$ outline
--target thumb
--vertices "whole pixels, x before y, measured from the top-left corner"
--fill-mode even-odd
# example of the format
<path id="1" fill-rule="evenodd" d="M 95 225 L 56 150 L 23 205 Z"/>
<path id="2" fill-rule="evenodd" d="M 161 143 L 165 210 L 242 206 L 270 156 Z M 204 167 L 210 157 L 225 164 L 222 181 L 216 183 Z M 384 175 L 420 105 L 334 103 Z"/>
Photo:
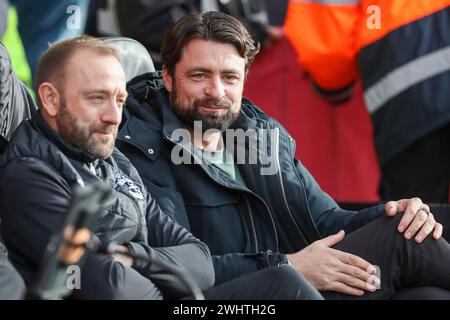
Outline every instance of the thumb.
<path id="1" fill-rule="evenodd" d="M 343 239 L 345 235 L 345 231 L 344 230 L 340 230 L 338 233 L 327 237 L 320 240 L 324 246 L 331 247 L 338 243 Z"/>

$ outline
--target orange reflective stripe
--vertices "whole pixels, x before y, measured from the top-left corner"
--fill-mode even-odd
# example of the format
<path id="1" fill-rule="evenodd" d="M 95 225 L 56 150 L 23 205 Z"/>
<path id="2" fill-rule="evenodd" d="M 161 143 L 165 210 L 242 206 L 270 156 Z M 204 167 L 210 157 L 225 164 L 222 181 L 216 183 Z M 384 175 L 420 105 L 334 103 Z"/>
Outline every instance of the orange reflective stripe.
<path id="1" fill-rule="evenodd" d="M 299 63 L 309 72 L 316 83 L 321 87 L 329 90 L 338 89 L 354 81 L 357 76 L 357 70 L 355 58 L 356 52 L 355 34 L 359 15 L 359 4 L 339 4 L 327 5 L 315 3 L 298 1 L 290 1 L 284 27 L 285 34 L 298 54 Z"/>
<path id="2" fill-rule="evenodd" d="M 367 0 L 363 0 L 361 6 L 361 11 L 362 19 L 360 20 L 359 35 L 357 44 L 357 48 L 361 48 L 378 40 L 390 32 L 400 27 L 417 20 L 432 14 L 449 6 L 450 6 L 450 0 Z M 367 12 L 367 8 L 371 5 L 377 5 L 380 9 L 381 29 L 369 29 L 366 24 L 367 18 L 371 15 Z"/>

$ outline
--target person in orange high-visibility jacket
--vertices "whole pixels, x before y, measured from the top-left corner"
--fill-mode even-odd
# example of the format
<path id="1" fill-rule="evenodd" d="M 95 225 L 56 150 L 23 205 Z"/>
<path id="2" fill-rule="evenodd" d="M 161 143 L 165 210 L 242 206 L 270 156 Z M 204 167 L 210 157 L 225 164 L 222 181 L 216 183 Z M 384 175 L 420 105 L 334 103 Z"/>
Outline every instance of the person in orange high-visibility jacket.
<path id="1" fill-rule="evenodd" d="M 450 195 L 450 0 L 290 0 L 284 28 L 286 35 L 298 54 L 298 61 L 311 75 L 316 91 L 331 102 L 338 103 L 344 101 L 351 96 L 355 81 L 361 77 L 364 91 L 364 100 L 373 122 L 376 147 L 382 175 L 380 186 L 380 195 L 382 199 L 418 196 L 429 202 L 448 202 Z"/>

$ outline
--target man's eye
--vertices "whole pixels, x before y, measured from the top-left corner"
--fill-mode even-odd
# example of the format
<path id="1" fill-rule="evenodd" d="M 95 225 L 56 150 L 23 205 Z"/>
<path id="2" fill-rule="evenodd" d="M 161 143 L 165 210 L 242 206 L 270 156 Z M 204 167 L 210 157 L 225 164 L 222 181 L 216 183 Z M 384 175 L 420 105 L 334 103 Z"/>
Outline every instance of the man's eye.
<path id="1" fill-rule="evenodd" d="M 239 77 L 235 75 L 231 75 L 231 74 L 229 75 L 225 75 L 224 78 L 226 81 L 238 81 L 239 79 Z"/>
<path id="2" fill-rule="evenodd" d="M 201 80 L 206 78 L 206 75 L 203 73 L 195 73 L 197 74 L 192 74 L 191 77 L 195 79 Z"/>
<path id="3" fill-rule="evenodd" d="M 94 102 L 102 102 L 104 99 L 104 97 L 100 95 L 94 95 L 96 96 L 91 96 L 90 100 L 91 99 Z"/>

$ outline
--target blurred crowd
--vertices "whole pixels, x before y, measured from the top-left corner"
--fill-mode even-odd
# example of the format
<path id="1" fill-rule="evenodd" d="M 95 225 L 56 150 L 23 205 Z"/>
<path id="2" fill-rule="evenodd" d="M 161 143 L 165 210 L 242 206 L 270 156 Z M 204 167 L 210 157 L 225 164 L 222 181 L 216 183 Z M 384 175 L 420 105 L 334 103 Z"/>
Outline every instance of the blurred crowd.
<path id="1" fill-rule="evenodd" d="M 49 0 L 45 1 L 11 0 L 0 0 L 0 38 L 7 25 L 7 5 L 14 6 L 19 20 L 17 25 L 31 71 L 33 75 L 38 57 L 47 48 L 49 43 L 83 34 L 87 34 L 95 36 L 116 36 L 121 35 L 135 39 L 144 45 L 149 51 L 155 64 L 160 67 L 160 49 L 164 31 L 174 22 L 191 12 L 208 11 L 222 11 L 235 17 L 241 21 L 251 33 L 255 40 L 265 46 L 269 45 L 272 40 L 280 38 L 282 34 L 281 27 L 283 22 L 287 1 L 250 0 L 233 0 L 229 1 L 209 0 L 170 0 L 166 1 L 148 0 L 133 0 L 129 1 L 111 0 L 87 0 L 65 1 Z"/>

